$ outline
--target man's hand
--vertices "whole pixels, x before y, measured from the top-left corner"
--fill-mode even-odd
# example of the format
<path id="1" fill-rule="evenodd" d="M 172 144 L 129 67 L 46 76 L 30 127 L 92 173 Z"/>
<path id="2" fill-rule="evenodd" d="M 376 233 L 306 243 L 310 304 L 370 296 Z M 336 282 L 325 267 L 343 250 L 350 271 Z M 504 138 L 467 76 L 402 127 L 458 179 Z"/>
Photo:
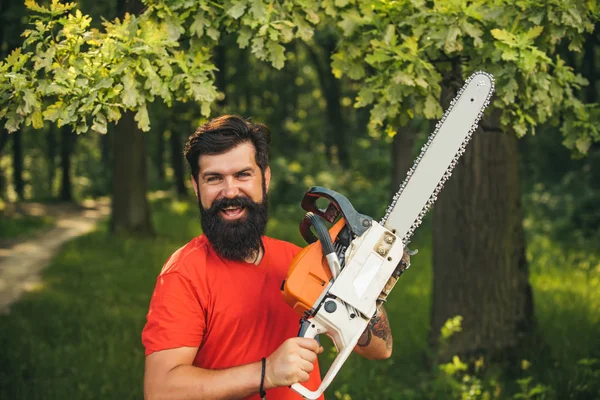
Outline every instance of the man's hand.
<path id="1" fill-rule="evenodd" d="M 314 364 L 317 359 L 317 355 L 322 353 L 323 349 L 315 339 L 295 337 L 287 340 L 267 358 L 266 362 L 265 379 L 265 384 L 266 388 L 270 388 L 284 386 L 289 386 L 295 383 L 299 383 L 306 382 L 309 378 L 309 374 L 314 370 Z"/>
<path id="2" fill-rule="evenodd" d="M 262 365 L 260 361 L 229 368 L 217 370 L 210 370 L 192 366 L 198 347 L 183 347 L 155 352 L 146 357 L 145 382 L 145 400 L 162 399 L 217 399 L 246 398 L 257 393 L 260 382 Z M 307 381 L 317 359 L 317 355 L 324 351 L 315 339 L 305 338 L 292 338 L 287 340 L 267 358 L 266 364 L 264 388 L 265 390 Z"/>

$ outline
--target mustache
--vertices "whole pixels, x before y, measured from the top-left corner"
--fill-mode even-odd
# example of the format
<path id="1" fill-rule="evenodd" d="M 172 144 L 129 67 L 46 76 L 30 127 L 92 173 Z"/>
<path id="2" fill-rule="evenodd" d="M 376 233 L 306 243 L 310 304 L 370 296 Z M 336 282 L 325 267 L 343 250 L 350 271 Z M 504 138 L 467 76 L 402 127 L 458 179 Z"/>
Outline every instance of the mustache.
<path id="1" fill-rule="evenodd" d="M 253 201 L 253 200 L 246 196 L 238 196 L 234 198 L 222 198 L 214 201 L 213 203 L 206 211 L 210 213 L 216 213 L 222 209 L 228 207 L 254 208 L 258 205 Z"/>

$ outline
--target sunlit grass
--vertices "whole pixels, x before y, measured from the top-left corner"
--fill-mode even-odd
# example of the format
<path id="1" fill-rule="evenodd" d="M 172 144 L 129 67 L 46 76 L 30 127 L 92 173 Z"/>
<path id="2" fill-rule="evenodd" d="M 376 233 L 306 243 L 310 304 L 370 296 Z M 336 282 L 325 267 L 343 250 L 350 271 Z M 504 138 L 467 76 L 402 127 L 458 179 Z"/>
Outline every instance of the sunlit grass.
<path id="1" fill-rule="evenodd" d="M 0 399 L 103 399 L 107 398 L 142 399 L 143 353 L 140 336 L 155 278 L 167 257 L 200 231 L 198 221 L 193 218 L 194 213 L 182 214 L 170 211 L 170 201 L 154 202 L 157 237 L 152 239 L 131 238 L 108 235 L 104 228 L 68 243 L 43 274 L 44 289 L 30 294 L 13 306 L 9 316 L 0 317 L 0 365 Z"/>
<path id="2" fill-rule="evenodd" d="M 4 215 L 0 216 L 0 239 L 9 239 L 22 238 L 44 228 L 52 226 L 54 222 L 54 218 L 49 216 L 35 216 L 21 215 L 17 214 L 17 215 L 8 216 Z"/>
<path id="3" fill-rule="evenodd" d="M 585 363 L 586 359 L 600 360 L 600 251 L 594 248 L 584 251 L 553 243 L 544 236 L 530 236 L 528 252 L 537 320 L 547 352 L 544 356 L 544 365 L 534 365 L 540 378 L 552 383 L 556 389 L 558 398 L 587 398 L 576 395 L 578 391 L 590 389 L 587 374 L 593 371 L 597 376 L 594 388 L 587 392 L 596 391 L 596 398 L 600 398 L 600 365 L 594 363 L 588 369 Z"/>

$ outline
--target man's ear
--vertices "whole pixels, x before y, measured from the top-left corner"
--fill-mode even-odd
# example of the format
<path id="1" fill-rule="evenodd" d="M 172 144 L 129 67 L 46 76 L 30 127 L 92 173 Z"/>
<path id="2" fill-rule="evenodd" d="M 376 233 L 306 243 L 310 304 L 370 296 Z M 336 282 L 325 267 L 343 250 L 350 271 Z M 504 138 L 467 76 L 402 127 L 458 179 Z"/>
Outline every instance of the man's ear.
<path id="1" fill-rule="evenodd" d="M 265 186 L 268 192 L 270 182 L 271 178 L 271 171 L 269 166 L 268 165 L 265 169 L 264 177 L 265 181 Z"/>

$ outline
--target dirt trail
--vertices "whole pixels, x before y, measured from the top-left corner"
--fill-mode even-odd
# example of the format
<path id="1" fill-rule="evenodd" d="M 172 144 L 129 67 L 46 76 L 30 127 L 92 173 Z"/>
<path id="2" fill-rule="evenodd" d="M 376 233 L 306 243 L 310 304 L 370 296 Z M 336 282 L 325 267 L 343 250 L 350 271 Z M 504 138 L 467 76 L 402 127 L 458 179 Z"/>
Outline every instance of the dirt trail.
<path id="1" fill-rule="evenodd" d="M 35 290 L 41 283 L 40 274 L 57 252 L 62 244 L 76 237 L 87 233 L 93 230 L 98 220 L 109 215 L 110 211 L 109 200 L 102 200 L 85 202 L 81 205 L 65 204 L 54 204 L 26 203 L 18 205 L 17 212 L 32 215 L 48 215 L 55 218 L 54 226 L 36 233 L 24 239 L 0 241 L 0 313 L 9 313 L 9 306 L 24 292 Z"/>

